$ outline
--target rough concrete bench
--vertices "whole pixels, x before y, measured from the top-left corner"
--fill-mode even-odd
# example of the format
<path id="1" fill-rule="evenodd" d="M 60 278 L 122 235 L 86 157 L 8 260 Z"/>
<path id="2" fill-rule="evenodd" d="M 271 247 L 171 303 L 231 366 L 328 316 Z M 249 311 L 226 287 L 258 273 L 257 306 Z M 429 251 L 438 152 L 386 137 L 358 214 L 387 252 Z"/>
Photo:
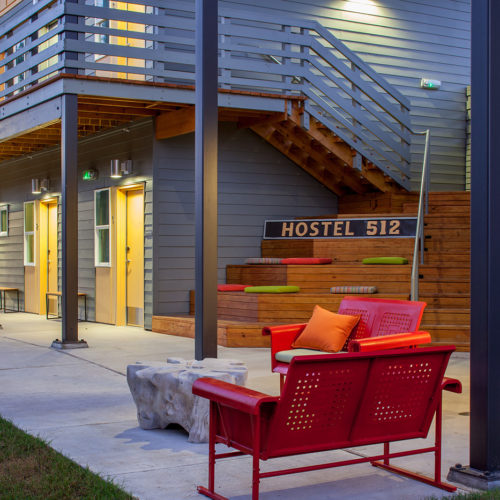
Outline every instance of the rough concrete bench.
<path id="1" fill-rule="evenodd" d="M 247 378 L 248 370 L 245 364 L 237 360 L 208 358 L 202 361 L 188 360 L 173 358 L 167 358 L 167 362 L 140 362 L 127 366 L 127 381 L 137 408 L 138 425 L 143 429 L 150 429 L 165 428 L 170 424 L 178 424 L 188 432 L 190 442 L 207 442 L 209 425 L 209 401 L 192 394 L 192 387 L 195 380 L 202 377 L 208 377 L 239 385 L 244 385 Z"/>

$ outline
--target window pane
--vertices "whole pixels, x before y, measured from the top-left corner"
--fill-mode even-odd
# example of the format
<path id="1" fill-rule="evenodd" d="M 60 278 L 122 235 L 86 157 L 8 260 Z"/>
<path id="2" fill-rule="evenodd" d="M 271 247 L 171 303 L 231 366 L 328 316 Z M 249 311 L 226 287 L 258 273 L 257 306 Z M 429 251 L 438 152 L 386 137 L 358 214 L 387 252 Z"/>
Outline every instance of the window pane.
<path id="1" fill-rule="evenodd" d="M 25 246 L 26 258 L 25 263 L 29 264 L 33 264 L 34 262 L 34 235 L 32 234 L 27 234 L 29 235 L 25 235 Z"/>
<path id="2" fill-rule="evenodd" d="M 95 223 L 96 226 L 109 225 L 109 191 L 107 190 L 96 192 Z"/>
<path id="3" fill-rule="evenodd" d="M 98 263 L 109 263 L 109 229 L 108 228 L 104 229 L 97 229 L 97 255 Z"/>
<path id="4" fill-rule="evenodd" d="M 3 209 L 0 212 L 0 233 L 8 232 L 7 231 L 7 210 Z"/>
<path id="5" fill-rule="evenodd" d="M 29 232 L 34 231 L 34 203 L 29 203 L 25 204 L 25 232 Z"/>

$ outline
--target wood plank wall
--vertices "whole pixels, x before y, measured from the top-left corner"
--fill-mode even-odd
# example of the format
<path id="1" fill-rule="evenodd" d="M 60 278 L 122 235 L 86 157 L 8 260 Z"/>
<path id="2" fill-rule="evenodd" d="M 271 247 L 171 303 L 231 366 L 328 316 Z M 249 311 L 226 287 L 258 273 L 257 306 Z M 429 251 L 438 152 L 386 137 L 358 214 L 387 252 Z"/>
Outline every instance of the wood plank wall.
<path id="1" fill-rule="evenodd" d="M 318 20 L 375 70 L 382 75 L 404 95 L 410 99 L 412 127 L 420 131 L 430 126 L 432 133 L 432 189 L 438 191 L 465 190 L 465 132 L 466 128 L 465 87 L 470 84 L 470 0 L 376 0 L 372 2 L 350 2 L 343 0 L 314 0 L 308 1 L 266 0 L 223 0 L 220 5 L 249 10 L 273 16 L 279 20 L 284 16 Z M 417 191 L 423 156 L 423 137 L 415 136 L 412 147 L 412 162 L 413 188 Z M 442 80 L 442 89 L 435 91 L 424 90 L 419 87 L 421 77 Z"/>
<path id="2" fill-rule="evenodd" d="M 225 266 L 229 264 L 242 264 L 247 257 L 260 257 L 264 219 L 319 215 L 337 212 L 337 199 L 333 194 L 264 141 L 251 132 L 226 123 L 221 125 L 219 139 L 219 282 L 225 282 Z M 154 315 L 188 314 L 189 308 L 189 290 L 194 288 L 194 134 L 190 134 L 156 142 L 154 158 L 154 210 L 155 296 Z"/>

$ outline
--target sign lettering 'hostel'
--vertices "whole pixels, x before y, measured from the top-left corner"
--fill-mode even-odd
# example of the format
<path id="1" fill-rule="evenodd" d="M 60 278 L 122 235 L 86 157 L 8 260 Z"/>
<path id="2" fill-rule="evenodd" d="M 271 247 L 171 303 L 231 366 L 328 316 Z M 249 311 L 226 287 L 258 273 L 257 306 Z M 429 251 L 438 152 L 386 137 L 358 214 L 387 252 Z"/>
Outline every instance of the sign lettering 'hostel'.
<path id="1" fill-rule="evenodd" d="M 264 239 L 310 239 L 315 238 L 319 239 L 352 238 L 415 238 L 417 218 L 413 217 L 400 217 L 398 218 L 338 219 L 280 220 L 266 220 L 264 228 Z"/>

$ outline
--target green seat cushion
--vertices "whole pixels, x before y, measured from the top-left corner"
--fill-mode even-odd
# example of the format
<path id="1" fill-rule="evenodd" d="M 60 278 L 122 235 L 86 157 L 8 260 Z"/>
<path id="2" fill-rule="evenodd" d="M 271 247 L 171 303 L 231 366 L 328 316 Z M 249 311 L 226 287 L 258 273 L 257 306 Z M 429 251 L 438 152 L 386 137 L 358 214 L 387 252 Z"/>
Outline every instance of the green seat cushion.
<path id="1" fill-rule="evenodd" d="M 299 292 L 300 288 L 297 286 L 273 285 L 275 286 L 253 286 L 247 287 L 243 290 L 248 293 L 288 293 Z"/>
<path id="2" fill-rule="evenodd" d="M 362 261 L 363 264 L 372 264 L 393 265 L 397 265 L 408 264 L 408 259 L 401 257 L 374 257 L 370 258 L 364 258 Z"/>
<path id="3" fill-rule="evenodd" d="M 294 349 L 277 352 L 275 355 L 275 360 L 285 363 L 290 363 L 293 357 L 297 356 L 310 355 L 327 354 L 326 352 L 319 350 L 307 349 L 301 348 L 297 348 L 299 349 Z"/>
<path id="4" fill-rule="evenodd" d="M 319 350 L 308 349 L 302 348 L 293 349 L 277 352 L 275 355 L 275 359 L 280 362 L 286 363 L 290 363 L 293 357 L 298 356 L 312 355 L 331 354 L 331 353 Z M 346 354 L 346 352 L 342 351 L 334 354 Z"/>

